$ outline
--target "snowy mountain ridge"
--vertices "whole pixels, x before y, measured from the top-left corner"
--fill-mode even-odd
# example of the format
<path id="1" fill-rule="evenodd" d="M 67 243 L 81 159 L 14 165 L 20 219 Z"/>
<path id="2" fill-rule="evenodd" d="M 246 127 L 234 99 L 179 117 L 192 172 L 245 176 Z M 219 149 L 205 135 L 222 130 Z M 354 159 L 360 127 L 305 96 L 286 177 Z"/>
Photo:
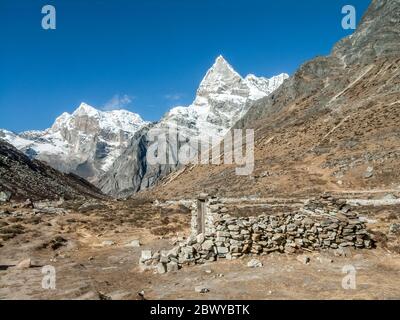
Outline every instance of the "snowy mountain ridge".
<path id="1" fill-rule="evenodd" d="M 269 95 L 277 89 L 289 76 L 285 73 L 270 79 L 249 75 L 245 78 L 241 77 L 223 57 L 219 56 L 213 65 L 207 72 L 200 84 L 195 98 L 192 104 L 188 106 L 180 106 L 172 109 L 157 123 L 143 129 L 138 136 L 112 165 L 109 171 L 100 178 L 99 186 L 105 193 L 116 196 L 126 196 L 144 189 L 151 187 L 168 174 L 181 167 L 180 162 L 155 165 L 147 163 L 146 157 L 148 148 L 157 146 L 158 141 L 151 142 L 153 135 L 160 130 L 177 129 L 180 138 L 202 141 L 212 141 L 213 144 L 217 144 L 235 124 L 238 120 L 242 118 L 256 101 Z"/>
<path id="2" fill-rule="evenodd" d="M 201 139 L 213 138 L 213 143 L 223 138 L 230 128 L 247 112 L 254 102 L 269 95 L 277 89 L 289 76 L 284 73 L 269 79 L 250 74 L 244 78 L 220 55 L 200 83 L 195 99 L 191 105 L 175 107 L 165 114 L 158 123 L 152 124 L 145 121 L 137 114 L 124 110 L 101 111 L 83 102 L 72 114 L 65 112 L 58 117 L 49 129 L 42 131 L 28 131 L 18 134 L 5 130 L 0 130 L 0 137 L 30 157 L 46 162 L 51 166 L 61 171 L 74 173 L 101 187 L 105 193 L 117 194 L 122 190 L 129 190 L 133 192 L 150 187 L 160 178 L 181 165 L 179 164 L 157 168 L 145 163 L 147 133 L 149 128 L 178 128 L 180 133 L 189 137 Z"/>
<path id="3" fill-rule="evenodd" d="M 108 170 L 112 163 L 121 153 L 135 133 L 142 127 L 147 124 L 139 115 L 125 110 L 100 111 L 85 103 L 81 103 L 79 107 L 71 114 L 66 112 L 57 118 L 51 127 L 43 131 L 28 131 L 18 134 L 5 130 L 0 130 L 0 137 L 10 143 L 30 157 L 44 161 L 58 170 L 76 173 L 89 180 L 95 182 L 98 175 Z"/>
<path id="4" fill-rule="evenodd" d="M 267 96 L 277 89 L 289 76 L 284 73 L 270 79 L 256 76 L 251 74 L 242 78 L 222 56 L 219 56 L 213 65 L 207 72 L 200 84 L 194 102 L 188 107 L 182 106 L 176 107 L 170 110 L 160 121 L 159 126 L 163 127 L 168 126 L 173 126 L 174 122 L 182 131 L 189 131 L 190 136 L 224 136 L 227 132 L 247 111 L 251 103 L 257 100 Z"/>

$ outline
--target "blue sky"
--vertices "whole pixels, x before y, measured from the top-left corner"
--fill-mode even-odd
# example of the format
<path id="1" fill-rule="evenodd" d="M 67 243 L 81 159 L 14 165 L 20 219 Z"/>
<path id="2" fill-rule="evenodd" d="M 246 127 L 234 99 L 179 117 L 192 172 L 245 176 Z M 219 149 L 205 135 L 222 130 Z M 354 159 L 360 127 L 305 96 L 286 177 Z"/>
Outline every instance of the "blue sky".
<path id="1" fill-rule="evenodd" d="M 341 28 L 341 8 L 347 4 L 355 5 L 359 19 L 369 5 L 370 0 L 306 0 L 302 1 L 290 0 L 271 1 L 265 0 L 89 0 L 17 0 L 0 0 L 0 127 L 19 132 L 28 129 L 44 129 L 50 126 L 56 117 L 65 111 L 72 112 L 82 100 L 98 108 L 111 107 L 121 103 L 126 109 L 139 113 L 145 120 L 156 121 L 173 106 L 190 104 L 200 81 L 217 56 L 221 53 L 241 75 L 250 73 L 269 77 L 282 72 L 292 73 L 304 62 L 318 55 L 325 55 L 329 53 L 334 43 L 352 32 Z M 41 26 L 41 7 L 47 4 L 55 5 L 57 12 L 57 30 L 43 30 Z"/>

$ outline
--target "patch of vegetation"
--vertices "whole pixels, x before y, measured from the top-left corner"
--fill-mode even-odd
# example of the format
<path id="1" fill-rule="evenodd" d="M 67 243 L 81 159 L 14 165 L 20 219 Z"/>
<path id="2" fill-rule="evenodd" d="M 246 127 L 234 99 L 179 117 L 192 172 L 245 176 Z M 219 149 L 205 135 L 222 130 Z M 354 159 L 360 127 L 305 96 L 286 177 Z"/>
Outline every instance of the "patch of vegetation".
<path id="1" fill-rule="evenodd" d="M 24 227 L 21 225 L 17 224 L 15 225 L 7 226 L 0 229 L 0 233 L 5 234 L 22 234 L 24 231 Z"/>

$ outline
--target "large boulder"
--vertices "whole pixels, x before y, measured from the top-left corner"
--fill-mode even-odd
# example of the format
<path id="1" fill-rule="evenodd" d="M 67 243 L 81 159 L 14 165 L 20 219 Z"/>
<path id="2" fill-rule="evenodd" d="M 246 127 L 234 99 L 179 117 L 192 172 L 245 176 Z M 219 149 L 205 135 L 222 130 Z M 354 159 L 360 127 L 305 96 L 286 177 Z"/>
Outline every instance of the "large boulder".
<path id="1" fill-rule="evenodd" d="M 7 191 L 0 191 L 0 202 L 8 202 L 10 200 L 12 195 L 11 192 Z"/>

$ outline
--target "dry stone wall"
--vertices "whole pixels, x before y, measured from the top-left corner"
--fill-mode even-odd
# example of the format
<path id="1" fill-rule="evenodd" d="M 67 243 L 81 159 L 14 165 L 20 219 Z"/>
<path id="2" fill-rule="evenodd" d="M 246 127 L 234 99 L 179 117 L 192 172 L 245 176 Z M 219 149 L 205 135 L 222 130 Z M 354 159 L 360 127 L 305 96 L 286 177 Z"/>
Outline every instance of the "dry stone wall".
<path id="1" fill-rule="evenodd" d="M 177 269 L 184 265 L 197 264 L 214 261 L 218 259 L 236 259 L 244 255 L 261 255 L 273 252 L 292 253 L 299 251 L 317 251 L 323 249 L 340 249 L 346 247 L 358 249 L 368 249 L 373 247 L 373 242 L 364 222 L 360 220 L 357 214 L 344 201 L 340 201 L 328 196 L 324 196 L 319 199 L 311 200 L 298 211 L 270 215 L 266 213 L 257 217 L 233 217 L 229 214 L 229 210 L 218 198 L 200 199 L 203 204 L 193 203 L 192 208 L 192 216 L 191 235 L 185 240 L 180 242 L 171 250 L 152 254 L 148 252 L 141 257 L 140 264 L 143 268 L 156 268 L 161 273 Z M 205 226 L 198 226 L 201 222 Z M 198 232 L 204 230 L 203 234 Z"/>

